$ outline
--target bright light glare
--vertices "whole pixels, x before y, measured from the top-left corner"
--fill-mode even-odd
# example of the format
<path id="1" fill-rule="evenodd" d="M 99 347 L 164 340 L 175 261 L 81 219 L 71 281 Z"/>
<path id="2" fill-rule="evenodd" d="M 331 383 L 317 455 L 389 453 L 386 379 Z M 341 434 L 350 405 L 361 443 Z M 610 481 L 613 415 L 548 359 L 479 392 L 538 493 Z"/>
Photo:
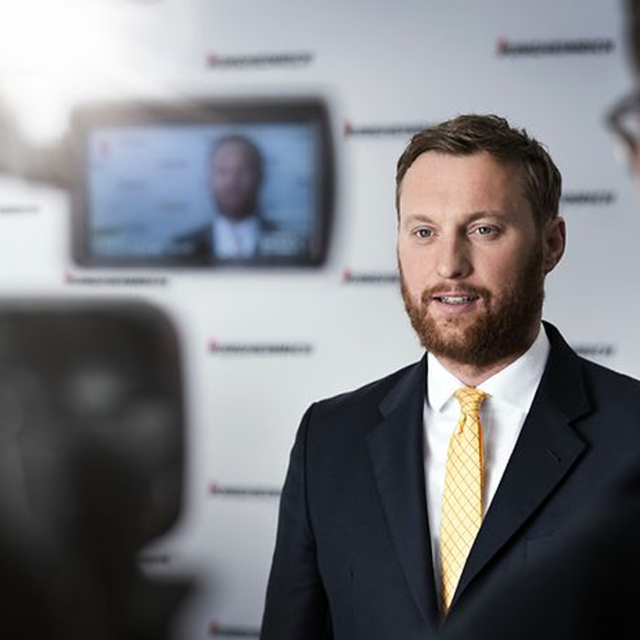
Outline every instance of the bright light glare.
<path id="1" fill-rule="evenodd" d="M 113 82 L 120 70 L 126 68 L 124 43 L 120 41 L 118 28 L 113 9 L 106 0 L 0 0 L 0 100 L 18 115 L 26 134 L 33 139 L 48 139 L 59 135 L 65 127 L 70 106 L 80 99 L 100 95 Z"/>

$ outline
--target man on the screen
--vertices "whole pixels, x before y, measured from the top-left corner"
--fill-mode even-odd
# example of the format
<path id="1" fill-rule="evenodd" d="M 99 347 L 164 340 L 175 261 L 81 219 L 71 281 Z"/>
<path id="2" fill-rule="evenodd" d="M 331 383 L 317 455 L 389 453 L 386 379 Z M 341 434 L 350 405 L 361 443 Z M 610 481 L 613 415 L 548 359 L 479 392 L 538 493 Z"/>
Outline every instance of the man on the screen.
<path id="1" fill-rule="evenodd" d="M 279 227 L 264 217 L 260 209 L 259 198 L 264 176 L 264 161 L 261 151 L 255 143 L 244 135 L 232 134 L 218 139 L 213 145 L 208 160 L 207 184 L 214 210 L 211 222 L 178 240 L 180 252 L 202 261 L 248 261 L 275 254 L 286 255 L 277 244 L 277 237 L 281 235 Z"/>

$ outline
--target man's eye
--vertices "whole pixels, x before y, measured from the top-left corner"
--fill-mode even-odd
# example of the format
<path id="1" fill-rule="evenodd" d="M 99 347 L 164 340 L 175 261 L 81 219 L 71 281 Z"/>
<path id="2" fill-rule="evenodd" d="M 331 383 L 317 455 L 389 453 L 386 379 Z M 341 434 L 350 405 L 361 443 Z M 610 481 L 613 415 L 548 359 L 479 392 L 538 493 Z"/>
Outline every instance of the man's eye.
<path id="1" fill-rule="evenodd" d="M 430 238 L 433 234 L 432 230 L 425 228 L 419 228 L 415 233 L 418 237 L 423 239 L 427 238 Z"/>
<path id="2" fill-rule="evenodd" d="M 483 236 L 488 236 L 493 235 L 497 232 L 496 231 L 492 226 L 486 225 L 482 225 L 478 227 L 475 230 L 478 235 Z"/>

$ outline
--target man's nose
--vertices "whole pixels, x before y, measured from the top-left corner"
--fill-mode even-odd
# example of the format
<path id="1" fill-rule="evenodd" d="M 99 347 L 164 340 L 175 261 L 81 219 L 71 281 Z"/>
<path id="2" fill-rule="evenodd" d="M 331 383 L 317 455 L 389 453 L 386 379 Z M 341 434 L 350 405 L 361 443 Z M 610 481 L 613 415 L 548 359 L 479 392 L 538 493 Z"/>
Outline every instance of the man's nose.
<path id="1" fill-rule="evenodd" d="M 444 279 L 459 279 L 469 276 L 472 270 L 472 266 L 467 245 L 464 238 L 460 235 L 456 233 L 442 235 L 438 244 L 437 267 L 437 272 L 440 277 Z"/>

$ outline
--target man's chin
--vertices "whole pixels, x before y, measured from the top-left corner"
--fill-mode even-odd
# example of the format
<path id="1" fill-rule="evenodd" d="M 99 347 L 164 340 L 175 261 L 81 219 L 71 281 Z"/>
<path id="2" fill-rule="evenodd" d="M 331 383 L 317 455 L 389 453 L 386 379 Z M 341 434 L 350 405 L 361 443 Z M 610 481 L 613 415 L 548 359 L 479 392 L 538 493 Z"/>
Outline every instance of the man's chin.
<path id="1" fill-rule="evenodd" d="M 444 334 L 441 333 L 436 335 L 432 334 L 423 337 L 423 346 L 435 356 L 442 357 L 464 364 L 473 358 L 471 345 L 463 333 L 459 332 L 455 333 L 451 332 Z"/>
<path id="2" fill-rule="evenodd" d="M 462 365 L 472 365 L 478 367 L 485 367 L 522 353 L 530 346 L 529 332 L 523 333 L 522 327 L 505 331 L 504 327 L 493 324 L 490 319 L 478 318 L 471 322 L 458 321 L 445 323 L 435 323 L 431 317 L 431 322 L 425 321 L 419 331 L 420 340 L 424 348 L 435 356 Z"/>
<path id="3" fill-rule="evenodd" d="M 434 355 L 454 361 L 460 364 L 477 364 L 484 363 L 485 359 L 484 353 L 487 349 L 486 338 L 487 338 L 486 325 L 483 318 L 474 313 L 467 315 L 443 319 L 437 318 L 430 314 L 425 319 L 419 333 L 423 347 Z"/>
<path id="4" fill-rule="evenodd" d="M 444 312 L 431 312 L 426 315 L 424 322 L 424 327 L 437 341 L 444 342 L 449 342 L 462 343 L 466 341 L 469 334 L 474 333 L 484 324 L 485 320 L 484 315 L 477 310 L 472 312 L 461 314 L 448 314 Z"/>

